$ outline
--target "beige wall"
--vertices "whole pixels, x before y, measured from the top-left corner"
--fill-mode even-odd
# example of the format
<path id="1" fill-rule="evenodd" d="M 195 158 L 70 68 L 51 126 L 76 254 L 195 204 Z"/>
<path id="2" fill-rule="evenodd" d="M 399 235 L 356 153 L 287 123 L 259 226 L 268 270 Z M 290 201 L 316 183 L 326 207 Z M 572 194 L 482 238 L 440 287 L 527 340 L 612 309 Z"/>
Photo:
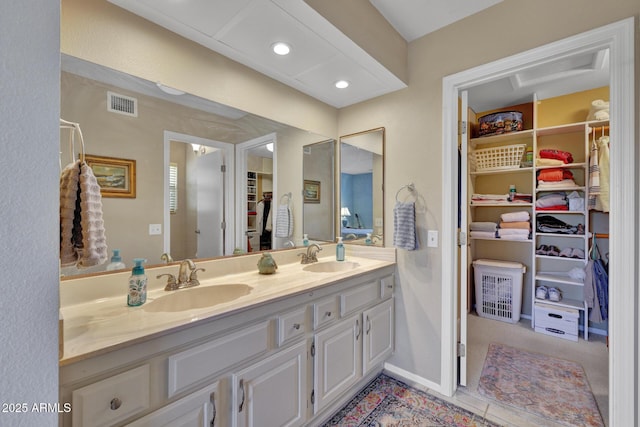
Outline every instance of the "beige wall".
<path id="1" fill-rule="evenodd" d="M 640 4 L 637 0 L 618 0 L 610 3 L 591 0 L 537 1 L 509 0 L 417 40 L 409 44 L 409 88 L 340 110 L 338 133 L 342 135 L 380 126 L 386 127 L 386 171 L 385 218 L 392 218 L 395 192 L 403 185 L 413 182 L 426 204 L 426 212 L 417 214 L 418 231 L 421 248 L 413 252 L 398 250 L 397 326 L 396 351 L 391 363 L 403 369 L 440 385 L 442 308 L 441 304 L 442 288 L 451 285 L 441 283 L 441 251 L 437 248 L 426 248 L 426 229 L 441 229 L 442 183 L 442 77 L 635 15 L 637 27 Z M 389 236 L 393 228 L 392 220 L 385 223 L 385 234 Z M 640 56 L 638 37 L 636 35 L 636 63 Z M 639 68 L 636 64 L 636 83 Z"/>
<path id="2" fill-rule="evenodd" d="M 109 3 L 105 0 L 62 0 L 61 29 L 61 52 L 77 57 L 155 82 L 159 81 L 164 84 L 192 94 L 319 134 L 334 137 L 337 129 L 336 109 L 299 92 L 218 54 Z"/>

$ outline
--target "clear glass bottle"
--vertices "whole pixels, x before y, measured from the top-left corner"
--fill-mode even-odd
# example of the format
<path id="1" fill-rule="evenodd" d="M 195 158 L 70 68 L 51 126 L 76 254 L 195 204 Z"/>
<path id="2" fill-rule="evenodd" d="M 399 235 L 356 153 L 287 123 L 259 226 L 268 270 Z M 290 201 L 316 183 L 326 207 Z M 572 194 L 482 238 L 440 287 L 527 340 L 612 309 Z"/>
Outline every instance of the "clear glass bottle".
<path id="1" fill-rule="evenodd" d="M 143 264 L 147 259 L 135 258 L 131 276 L 130 275 L 128 284 L 127 305 L 130 306 L 140 306 L 146 302 L 147 294 L 147 277 L 144 270 Z"/>
<path id="2" fill-rule="evenodd" d="M 336 248 L 336 260 L 339 261 L 344 261 L 345 259 L 345 249 L 344 245 L 342 241 L 342 237 L 338 237 L 338 240 Z"/>
<path id="3" fill-rule="evenodd" d="M 107 265 L 106 270 L 109 271 L 124 269 L 126 268 L 126 266 L 122 261 L 120 254 L 120 250 L 118 249 L 114 249 L 113 251 L 113 255 L 109 264 Z"/>

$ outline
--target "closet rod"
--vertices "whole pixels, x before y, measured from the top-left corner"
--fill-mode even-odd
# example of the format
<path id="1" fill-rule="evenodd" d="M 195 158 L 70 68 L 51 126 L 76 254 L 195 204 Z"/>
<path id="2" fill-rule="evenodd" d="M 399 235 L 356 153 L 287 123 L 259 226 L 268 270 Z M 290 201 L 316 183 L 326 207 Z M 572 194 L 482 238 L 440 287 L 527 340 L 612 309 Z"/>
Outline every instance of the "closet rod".
<path id="1" fill-rule="evenodd" d="M 592 130 L 590 131 L 602 131 L 600 130 L 608 131 L 610 128 L 610 126 L 601 126 L 599 127 L 588 127 Z"/>
<path id="2" fill-rule="evenodd" d="M 603 238 L 607 239 L 609 238 L 609 234 L 607 233 L 594 233 L 594 236 L 597 238 Z"/>

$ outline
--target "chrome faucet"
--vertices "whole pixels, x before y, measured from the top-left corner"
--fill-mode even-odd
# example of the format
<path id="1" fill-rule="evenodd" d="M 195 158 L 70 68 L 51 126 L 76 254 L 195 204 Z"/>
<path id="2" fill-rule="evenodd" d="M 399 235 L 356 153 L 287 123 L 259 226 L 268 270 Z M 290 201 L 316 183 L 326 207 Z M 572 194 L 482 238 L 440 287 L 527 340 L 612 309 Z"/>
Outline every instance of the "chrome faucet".
<path id="1" fill-rule="evenodd" d="M 161 274 L 155 277 L 159 278 L 167 275 L 167 283 L 165 287 L 165 291 L 170 291 L 197 286 L 200 284 L 197 275 L 197 271 L 205 271 L 205 268 L 196 268 L 195 263 L 189 259 L 185 259 L 180 264 L 177 278 L 172 274 Z"/>
<path id="2" fill-rule="evenodd" d="M 317 256 L 317 252 L 321 251 L 322 249 L 320 246 L 314 243 L 314 244 L 309 245 L 307 248 L 307 252 L 298 254 L 298 256 L 301 256 L 301 263 L 304 264 L 308 264 L 313 263 L 318 261 Z"/>

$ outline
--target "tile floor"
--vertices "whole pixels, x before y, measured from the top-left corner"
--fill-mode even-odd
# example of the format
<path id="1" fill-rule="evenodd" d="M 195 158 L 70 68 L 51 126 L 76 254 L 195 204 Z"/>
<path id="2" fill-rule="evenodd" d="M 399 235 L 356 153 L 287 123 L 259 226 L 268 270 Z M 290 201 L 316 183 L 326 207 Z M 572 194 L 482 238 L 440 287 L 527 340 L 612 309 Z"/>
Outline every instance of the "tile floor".
<path id="1" fill-rule="evenodd" d="M 572 360 L 582 365 L 587 374 L 590 385 L 599 407 L 604 423 L 608 426 L 608 351 L 605 337 L 593 334 L 589 335 L 589 341 L 585 341 L 582 337 L 576 342 L 561 339 L 534 332 L 529 319 L 521 319 L 517 325 L 479 317 L 472 313 L 468 317 L 468 379 L 466 387 L 459 387 L 455 395 L 451 398 L 439 396 L 499 424 L 516 427 L 556 427 L 560 425 L 530 414 L 501 405 L 480 395 L 477 391 L 480 375 L 488 348 L 489 342 L 499 342 L 527 350 L 545 353 L 554 357 Z"/>

